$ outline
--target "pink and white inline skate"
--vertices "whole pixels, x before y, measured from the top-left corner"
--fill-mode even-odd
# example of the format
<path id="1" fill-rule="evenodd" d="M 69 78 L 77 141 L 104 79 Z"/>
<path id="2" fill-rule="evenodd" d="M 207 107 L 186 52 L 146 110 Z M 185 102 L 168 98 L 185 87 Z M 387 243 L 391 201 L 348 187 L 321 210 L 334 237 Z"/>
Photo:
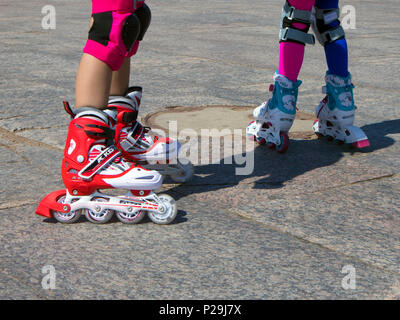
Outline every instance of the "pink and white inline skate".
<path id="1" fill-rule="evenodd" d="M 318 137 L 325 137 L 329 140 L 334 140 L 339 144 L 346 144 L 359 149 L 368 147 L 370 144 L 368 138 L 361 128 L 354 126 L 355 110 L 353 91 L 354 85 L 352 84 L 350 72 L 346 78 L 327 72 L 325 77 L 326 85 L 322 88 L 323 93 L 327 95 L 325 97 L 316 108 L 315 114 L 317 118 L 313 126 L 313 130 Z"/>

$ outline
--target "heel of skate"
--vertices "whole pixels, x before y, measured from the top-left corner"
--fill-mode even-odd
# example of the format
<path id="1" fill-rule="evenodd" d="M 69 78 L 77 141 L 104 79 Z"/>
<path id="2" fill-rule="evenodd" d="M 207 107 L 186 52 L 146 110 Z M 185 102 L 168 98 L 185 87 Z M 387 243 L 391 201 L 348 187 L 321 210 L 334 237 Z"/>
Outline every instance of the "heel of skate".
<path id="1" fill-rule="evenodd" d="M 44 197 L 40 202 L 35 212 L 38 216 L 39 215 L 43 216 L 47 218 L 53 218 L 52 210 L 53 211 L 55 211 L 67 213 L 71 210 L 71 207 L 67 204 L 63 204 L 57 201 L 64 196 L 65 198 L 66 191 L 64 190 L 59 190 L 51 193 Z"/>

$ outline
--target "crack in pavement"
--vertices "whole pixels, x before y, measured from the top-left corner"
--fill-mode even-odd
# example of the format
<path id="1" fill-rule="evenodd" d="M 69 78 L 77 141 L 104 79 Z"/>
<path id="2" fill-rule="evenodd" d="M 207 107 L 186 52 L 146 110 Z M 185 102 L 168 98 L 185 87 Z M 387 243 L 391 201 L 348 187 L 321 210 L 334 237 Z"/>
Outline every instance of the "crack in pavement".
<path id="1" fill-rule="evenodd" d="M 7 272 L 3 269 L 1 269 L 0 272 L 7 277 L 8 277 L 20 284 L 20 288 L 21 286 L 21 285 L 27 288 L 28 288 L 40 298 L 45 300 L 52 299 L 52 298 L 42 294 L 41 292 L 30 283 L 27 281 L 21 278 L 20 278 L 14 274 L 9 273 Z"/>
<path id="2" fill-rule="evenodd" d="M 288 231 L 283 230 L 283 229 L 257 220 L 249 216 L 243 211 L 239 209 L 234 209 L 216 204 L 213 205 L 228 213 L 234 216 L 241 217 L 249 222 L 254 223 L 281 234 L 289 236 L 302 242 L 320 247 L 320 248 L 334 253 L 345 258 L 356 262 L 361 263 L 371 268 L 391 274 L 400 277 L 400 272 L 396 272 L 381 266 L 372 263 L 364 260 L 360 258 L 344 253 L 331 246 L 320 243 L 307 238 L 307 235 L 301 235 Z M 180 192 L 174 189 L 174 192 L 180 193 Z M 204 203 L 206 203 L 202 201 L 198 200 Z"/>
<path id="3" fill-rule="evenodd" d="M 65 128 L 65 126 L 63 125 L 55 125 L 57 126 L 40 127 L 31 127 L 21 128 L 17 128 L 12 131 L 13 133 L 20 132 L 28 131 L 33 130 L 44 130 L 56 128 Z"/>
<path id="4" fill-rule="evenodd" d="M 396 173 L 391 173 L 393 174 L 389 174 L 362 180 L 355 181 L 326 188 L 317 190 L 310 192 L 299 192 L 295 195 L 305 195 L 319 193 L 331 190 L 348 186 L 360 184 L 362 183 L 399 177 L 400 174 Z M 199 184 L 195 184 L 185 183 L 184 187 L 210 187 L 215 186 L 228 187 L 232 187 L 244 185 L 270 186 L 272 187 L 282 183 L 282 181 L 278 181 L 267 183 L 259 182 L 255 181 L 251 182 L 241 181 L 237 183 L 219 183 Z M 175 186 L 180 186 L 179 184 L 175 184 Z"/>
<path id="5" fill-rule="evenodd" d="M 5 120 L 13 119 L 20 118 L 23 116 L 21 115 L 15 115 L 17 116 L 12 116 L 8 117 L 0 118 L 0 121 Z"/>
<path id="6" fill-rule="evenodd" d="M 23 206 L 36 204 L 38 203 L 37 199 L 30 199 L 26 200 L 19 200 L 7 202 L 0 203 L 0 210 L 4 210 L 9 209 L 21 207 Z"/>
<path id="7" fill-rule="evenodd" d="M 0 127 L 0 136 L 5 139 L 11 142 L 12 143 L 18 144 L 22 144 L 36 147 L 43 148 L 50 150 L 62 151 L 64 149 L 59 147 L 58 147 L 29 138 L 20 136 L 15 133 L 8 130 Z M 18 155 L 22 157 L 21 155 L 16 152 Z M 4 145 L 2 144 L 2 146 L 6 146 Z"/>
<path id="8" fill-rule="evenodd" d="M 247 220 L 263 226 L 278 233 L 287 235 L 292 237 L 300 241 L 310 244 L 315 245 L 321 248 L 337 254 L 343 257 L 363 264 L 371 268 L 386 272 L 393 275 L 400 277 L 400 272 L 397 272 L 364 260 L 361 258 L 356 257 L 337 250 L 335 247 L 320 243 L 307 238 L 307 234 L 299 235 L 268 224 L 267 223 L 258 221 L 253 219 L 245 214 L 242 210 L 236 209 L 235 213 L 231 208 L 225 208 L 226 211 L 233 215 L 241 217 Z"/>
<path id="9" fill-rule="evenodd" d="M 306 234 L 296 234 L 296 232 L 286 231 L 279 227 L 270 225 L 270 224 L 260 221 L 246 214 L 246 212 L 240 209 L 233 209 L 229 207 L 215 203 L 214 205 L 224 211 L 234 216 L 243 218 L 248 221 L 262 226 L 268 229 L 272 230 L 281 234 L 287 235 L 296 239 L 303 242 L 310 244 L 315 245 L 323 249 L 328 251 L 333 252 L 347 259 L 350 259 L 356 262 L 361 263 L 371 268 L 386 272 L 393 275 L 400 277 L 400 272 L 396 272 L 386 268 L 364 260 L 361 258 L 356 257 L 337 250 L 335 247 L 320 243 L 318 241 L 314 241 L 308 238 Z M 325 189 L 326 190 L 363 183 L 366 182 L 376 181 L 384 179 L 388 179 L 399 176 L 399 174 L 390 174 L 377 177 L 363 180 L 350 183 L 343 185 Z M 195 192 L 189 194 L 183 191 L 176 189 L 172 192 L 175 192 L 182 196 L 189 196 Z M 206 204 L 206 202 L 198 199 L 196 200 Z M 324 190 L 319 190 L 319 192 L 324 191 Z M 306 195 L 310 193 L 304 193 Z"/>
<path id="10" fill-rule="evenodd" d="M 3 147 L 7 149 L 13 153 L 20 157 L 25 161 L 29 163 L 30 163 L 30 160 L 22 154 L 18 152 L 16 147 L 11 145 L 7 145 L 2 143 L 0 143 L 0 147 Z"/>

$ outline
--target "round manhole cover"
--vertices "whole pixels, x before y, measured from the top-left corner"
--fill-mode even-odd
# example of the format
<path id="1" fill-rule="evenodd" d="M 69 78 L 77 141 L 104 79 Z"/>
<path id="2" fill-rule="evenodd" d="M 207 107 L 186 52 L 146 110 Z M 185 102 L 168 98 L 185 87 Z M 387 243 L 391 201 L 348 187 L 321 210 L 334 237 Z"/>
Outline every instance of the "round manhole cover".
<path id="1" fill-rule="evenodd" d="M 253 115 L 254 106 L 233 106 L 215 105 L 213 106 L 207 106 L 191 107 L 179 106 L 167 107 L 162 110 L 146 115 L 142 120 L 144 124 L 154 129 L 160 129 L 170 134 L 176 134 L 186 129 L 195 130 L 200 137 L 206 128 L 210 130 L 215 129 L 220 130 L 229 129 L 224 131 L 234 133 L 234 129 L 245 130 L 251 120 L 253 120 Z M 290 131 L 290 138 L 299 139 L 310 139 L 314 138 L 312 127 L 315 118 L 314 115 L 300 111 L 298 111 L 293 125 Z M 173 120 L 175 125 L 170 125 Z M 178 132 L 170 132 L 175 129 Z"/>

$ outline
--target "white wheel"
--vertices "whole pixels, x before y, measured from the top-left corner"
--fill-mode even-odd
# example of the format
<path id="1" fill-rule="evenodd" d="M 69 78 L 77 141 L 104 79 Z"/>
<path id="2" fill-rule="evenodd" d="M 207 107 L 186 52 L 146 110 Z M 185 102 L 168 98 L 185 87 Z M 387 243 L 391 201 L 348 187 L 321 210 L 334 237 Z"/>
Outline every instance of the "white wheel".
<path id="1" fill-rule="evenodd" d="M 108 222 L 112 217 L 114 213 L 114 211 L 110 209 L 103 209 L 102 211 L 99 205 L 98 209 L 98 211 L 96 207 L 96 210 L 84 209 L 86 218 L 91 222 L 97 224 L 103 224 Z M 107 202 L 108 200 L 104 198 L 98 197 L 91 200 L 93 202 Z"/>
<path id="2" fill-rule="evenodd" d="M 162 195 L 158 195 L 158 197 L 160 201 L 160 208 L 159 212 L 148 211 L 148 215 L 149 217 L 154 223 L 159 224 L 168 224 L 172 222 L 175 218 L 177 214 L 177 208 L 175 200 L 170 196 L 166 194 L 160 194 Z"/>
<path id="3" fill-rule="evenodd" d="M 71 211 L 67 213 L 55 211 L 53 210 L 51 211 L 53 215 L 53 216 L 57 221 L 61 223 L 70 224 L 76 222 L 80 217 L 83 212 L 83 210 L 81 209 L 79 210 Z M 63 196 L 56 200 L 60 203 L 65 203 L 65 196 Z"/>
<path id="4" fill-rule="evenodd" d="M 130 213 L 121 212 L 117 211 L 115 212 L 117 217 L 122 223 L 129 224 L 136 224 L 142 221 L 145 216 L 147 211 L 143 210 L 137 210 Z"/>
<path id="5" fill-rule="evenodd" d="M 183 183 L 188 181 L 193 177 L 194 173 L 194 167 L 192 163 L 190 162 L 186 164 L 185 165 L 178 161 L 179 162 L 175 165 L 171 165 L 174 167 L 178 169 L 179 169 L 179 173 L 171 175 L 170 176 L 173 181 L 177 183 Z"/>

